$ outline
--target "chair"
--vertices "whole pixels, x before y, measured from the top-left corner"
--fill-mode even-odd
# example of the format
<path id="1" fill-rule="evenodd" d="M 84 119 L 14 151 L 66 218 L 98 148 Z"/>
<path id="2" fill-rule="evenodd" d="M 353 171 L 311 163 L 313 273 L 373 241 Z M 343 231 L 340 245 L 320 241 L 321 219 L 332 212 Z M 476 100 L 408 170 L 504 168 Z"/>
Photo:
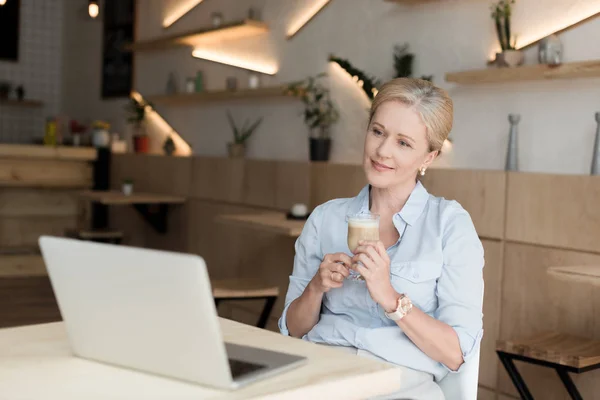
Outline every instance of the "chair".
<path id="1" fill-rule="evenodd" d="M 271 286 L 250 280 L 242 279 L 234 280 L 217 280 L 211 281 L 211 285 L 216 307 L 223 301 L 232 300 L 256 300 L 265 299 L 265 304 L 260 317 L 256 326 L 261 328 L 265 328 L 274 305 L 279 295 L 279 288 L 276 286 Z"/>
<path id="2" fill-rule="evenodd" d="M 450 373 L 438 383 L 444 394 L 446 400 L 477 400 L 480 354 L 480 348 L 478 347 L 472 359 L 467 362 L 459 373 Z"/>
<path id="3" fill-rule="evenodd" d="M 446 400 L 477 400 L 478 385 L 480 356 L 480 343 L 474 351 L 476 352 L 469 361 L 462 368 L 459 373 L 450 373 L 439 382 L 438 383 L 444 394 Z M 484 288 L 482 288 L 482 299 L 484 295 Z"/>

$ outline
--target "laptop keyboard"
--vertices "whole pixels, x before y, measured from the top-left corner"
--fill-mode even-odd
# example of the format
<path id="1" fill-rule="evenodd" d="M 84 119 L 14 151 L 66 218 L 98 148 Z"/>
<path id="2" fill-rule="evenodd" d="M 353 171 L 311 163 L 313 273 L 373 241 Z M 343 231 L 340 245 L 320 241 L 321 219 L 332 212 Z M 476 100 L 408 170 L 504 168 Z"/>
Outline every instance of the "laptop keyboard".
<path id="1" fill-rule="evenodd" d="M 247 374 L 266 368 L 266 365 L 256 364 L 234 359 L 228 359 L 233 379 L 235 379 Z"/>

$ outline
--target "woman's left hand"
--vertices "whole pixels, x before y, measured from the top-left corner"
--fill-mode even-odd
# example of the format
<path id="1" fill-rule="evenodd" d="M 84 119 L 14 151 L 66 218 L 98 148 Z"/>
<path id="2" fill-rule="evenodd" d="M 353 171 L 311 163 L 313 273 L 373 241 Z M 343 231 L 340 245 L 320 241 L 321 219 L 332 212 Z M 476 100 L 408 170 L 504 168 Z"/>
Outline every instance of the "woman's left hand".
<path id="1" fill-rule="evenodd" d="M 399 296 L 391 284 L 390 275 L 390 259 L 382 242 L 380 241 L 360 241 L 358 247 L 354 250 L 353 264 L 352 268 L 361 274 L 365 281 L 370 294 L 373 300 L 383 307 L 384 311 L 391 312 L 397 309 L 397 300 Z M 362 264 L 358 264 L 359 260 Z"/>

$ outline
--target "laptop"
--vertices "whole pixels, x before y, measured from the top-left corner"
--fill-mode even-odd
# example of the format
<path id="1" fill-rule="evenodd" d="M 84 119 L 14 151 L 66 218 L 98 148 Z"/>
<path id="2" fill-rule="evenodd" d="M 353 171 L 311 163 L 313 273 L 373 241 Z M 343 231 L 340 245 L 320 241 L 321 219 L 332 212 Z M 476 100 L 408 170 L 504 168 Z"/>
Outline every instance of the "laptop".
<path id="1" fill-rule="evenodd" d="M 38 240 L 73 352 L 79 357 L 223 389 L 234 389 L 299 366 L 306 361 L 304 357 L 259 349 L 224 342 L 204 260 L 200 256 L 45 236 Z"/>

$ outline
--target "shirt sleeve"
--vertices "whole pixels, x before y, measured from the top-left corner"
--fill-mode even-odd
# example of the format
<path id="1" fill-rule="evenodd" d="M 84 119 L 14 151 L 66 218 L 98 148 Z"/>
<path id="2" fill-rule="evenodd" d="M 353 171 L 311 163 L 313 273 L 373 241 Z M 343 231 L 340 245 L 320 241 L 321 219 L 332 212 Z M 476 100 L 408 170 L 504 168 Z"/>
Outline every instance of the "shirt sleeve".
<path id="1" fill-rule="evenodd" d="M 321 263 L 322 258 L 320 246 L 319 233 L 322 217 L 322 206 L 319 206 L 312 212 L 295 244 L 295 253 L 293 271 L 290 280 L 288 289 L 285 300 L 285 306 L 281 317 L 278 324 L 281 333 L 289 336 L 286 320 L 287 312 L 290 304 L 302 294 L 308 284 L 317 272 Z"/>
<path id="2" fill-rule="evenodd" d="M 464 361 L 463 365 L 467 363 L 479 345 L 483 332 L 483 316 L 482 312 L 484 283 L 483 278 L 484 256 L 483 248 L 469 214 L 455 201 L 449 207 L 449 216 L 445 224 L 443 238 L 443 252 L 444 264 L 437 286 L 438 307 L 434 314 L 435 318 L 451 326 L 457 333 Z"/>

